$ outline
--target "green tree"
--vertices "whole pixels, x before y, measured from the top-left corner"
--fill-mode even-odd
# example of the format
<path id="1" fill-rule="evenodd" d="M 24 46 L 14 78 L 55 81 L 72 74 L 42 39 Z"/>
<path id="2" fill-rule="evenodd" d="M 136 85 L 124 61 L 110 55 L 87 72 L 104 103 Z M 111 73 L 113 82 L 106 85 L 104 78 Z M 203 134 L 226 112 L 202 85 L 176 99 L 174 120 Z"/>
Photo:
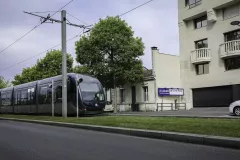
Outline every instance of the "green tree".
<path id="1" fill-rule="evenodd" d="M 90 68 L 86 67 L 88 66 L 82 66 L 78 65 L 74 67 L 73 70 L 74 73 L 85 74 L 91 75 L 92 74 Z"/>
<path id="2" fill-rule="evenodd" d="M 93 28 L 89 36 L 83 36 L 76 44 L 76 53 L 77 57 L 76 60 L 81 64 L 91 69 L 91 74 L 98 78 L 103 84 L 107 88 L 113 88 L 113 77 L 116 76 L 116 86 L 122 85 L 126 83 L 135 83 L 143 81 L 143 68 L 142 61 L 138 58 L 144 54 L 144 45 L 141 38 L 135 37 L 131 27 L 123 20 L 118 17 L 108 17 L 105 19 L 101 19 Z"/>
<path id="3" fill-rule="evenodd" d="M 11 85 L 9 81 L 4 79 L 4 77 L 0 76 L 0 89 L 8 87 L 12 86 Z"/>
<path id="4" fill-rule="evenodd" d="M 24 68 L 21 74 L 22 75 L 17 75 L 14 77 L 14 81 L 11 82 L 15 85 L 26 83 L 29 82 L 46 78 L 54 76 L 59 75 L 61 74 L 62 64 L 62 52 L 59 50 L 53 50 L 49 52 L 48 52 L 44 58 L 40 59 L 38 59 L 36 64 L 34 66 L 26 68 Z M 70 54 L 67 54 L 67 71 L 70 72 L 72 71 L 73 59 Z"/>

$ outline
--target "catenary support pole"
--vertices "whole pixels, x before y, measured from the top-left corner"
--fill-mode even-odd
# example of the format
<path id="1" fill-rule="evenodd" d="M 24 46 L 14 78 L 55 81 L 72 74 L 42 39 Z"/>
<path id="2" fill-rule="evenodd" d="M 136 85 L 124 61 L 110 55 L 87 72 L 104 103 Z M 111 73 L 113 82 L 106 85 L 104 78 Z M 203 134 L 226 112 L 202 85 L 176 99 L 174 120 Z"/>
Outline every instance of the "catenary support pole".
<path id="1" fill-rule="evenodd" d="M 54 80 L 52 78 L 52 116 L 54 116 Z"/>
<path id="2" fill-rule="evenodd" d="M 77 119 L 79 117 L 79 113 L 78 100 L 78 83 L 76 83 L 76 107 Z"/>
<path id="3" fill-rule="evenodd" d="M 114 113 L 117 113 L 117 89 L 116 89 L 116 78 L 114 74 Z M 114 73 L 115 74 L 115 73 Z"/>
<path id="4" fill-rule="evenodd" d="M 67 116 L 67 73 L 66 56 L 66 11 L 64 10 L 63 9 L 61 13 L 62 19 L 62 115 L 65 119 Z"/>

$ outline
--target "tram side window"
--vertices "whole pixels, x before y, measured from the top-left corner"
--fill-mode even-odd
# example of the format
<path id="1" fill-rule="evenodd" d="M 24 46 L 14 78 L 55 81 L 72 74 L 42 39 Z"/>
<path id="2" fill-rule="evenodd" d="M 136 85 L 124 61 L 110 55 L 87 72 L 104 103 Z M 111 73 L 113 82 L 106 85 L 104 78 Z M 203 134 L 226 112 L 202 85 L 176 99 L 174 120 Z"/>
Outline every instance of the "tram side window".
<path id="1" fill-rule="evenodd" d="M 9 93 L 7 93 L 6 96 L 6 106 L 12 105 L 11 104 L 11 98 Z"/>
<path id="2" fill-rule="evenodd" d="M 47 92 L 47 103 L 51 103 L 52 101 L 52 88 L 49 88 Z"/>
<path id="3" fill-rule="evenodd" d="M 2 105 L 5 106 L 10 106 L 11 104 L 11 93 L 3 93 L 2 96 Z"/>
<path id="4" fill-rule="evenodd" d="M 30 102 L 31 104 L 35 104 L 35 89 L 33 88 L 31 88 L 31 97 L 29 98 L 31 98 Z"/>
<path id="5" fill-rule="evenodd" d="M 2 106 L 5 106 L 6 102 L 6 94 L 4 93 L 2 93 Z"/>
<path id="6" fill-rule="evenodd" d="M 17 105 L 21 105 L 21 91 L 16 91 L 15 96 L 15 104 Z"/>
<path id="7" fill-rule="evenodd" d="M 56 101 L 57 102 L 61 102 L 62 98 L 62 86 L 60 84 L 56 84 L 55 91 L 55 95 L 54 93 Z"/>
<path id="8" fill-rule="evenodd" d="M 23 105 L 27 105 L 28 103 L 27 104 L 28 100 L 28 91 L 27 90 L 23 90 L 22 92 L 21 90 L 21 104 Z"/>
<path id="9" fill-rule="evenodd" d="M 48 87 L 46 86 L 42 86 L 44 87 L 41 87 L 40 92 L 40 94 L 39 101 L 40 99 L 39 103 L 42 104 L 48 104 Z"/>

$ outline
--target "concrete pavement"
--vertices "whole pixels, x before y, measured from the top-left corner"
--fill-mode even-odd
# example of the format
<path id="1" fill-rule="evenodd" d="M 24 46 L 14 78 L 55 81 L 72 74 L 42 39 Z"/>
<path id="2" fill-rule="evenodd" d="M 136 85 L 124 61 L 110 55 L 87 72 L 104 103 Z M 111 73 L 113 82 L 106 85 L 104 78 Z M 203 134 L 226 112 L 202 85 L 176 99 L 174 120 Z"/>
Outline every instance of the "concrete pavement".
<path id="1" fill-rule="evenodd" d="M 209 108 L 195 108 L 188 110 L 169 111 L 149 112 L 118 112 L 117 114 L 111 113 L 107 114 L 109 115 L 113 115 L 130 116 L 140 116 L 159 117 L 191 117 L 210 118 L 231 118 L 235 119 L 236 118 L 240 118 L 239 116 L 233 116 L 229 114 L 228 107 L 213 107 Z"/>
<path id="2" fill-rule="evenodd" d="M 126 136 L 85 130 L 61 127 L 50 126 L 44 125 L 0 120 L 0 158 L 4 160 L 46 160 L 50 159 L 67 160 L 77 160 L 81 159 L 88 160 L 104 160 L 108 159 L 121 160 L 119 159 L 131 160 L 135 159 L 140 160 L 144 160 L 148 159 L 155 160 L 164 159 L 168 160 L 181 159 L 186 160 L 190 159 L 201 160 L 205 159 L 212 160 L 210 159 L 226 160 L 224 159 L 239 160 L 240 150 L 227 149 L 215 147 L 197 145 L 160 140 L 147 139 L 143 138 Z"/>

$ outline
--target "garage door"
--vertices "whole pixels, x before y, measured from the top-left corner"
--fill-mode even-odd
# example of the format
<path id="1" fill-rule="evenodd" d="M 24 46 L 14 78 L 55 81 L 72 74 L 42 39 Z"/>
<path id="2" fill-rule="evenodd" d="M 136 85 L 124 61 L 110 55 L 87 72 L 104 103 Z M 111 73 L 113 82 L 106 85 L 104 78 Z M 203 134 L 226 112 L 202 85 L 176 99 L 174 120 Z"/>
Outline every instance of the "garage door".
<path id="1" fill-rule="evenodd" d="M 232 86 L 222 86 L 218 87 L 213 87 L 207 88 L 193 89 L 193 107 L 227 107 L 231 103 L 233 98 L 232 93 Z"/>

